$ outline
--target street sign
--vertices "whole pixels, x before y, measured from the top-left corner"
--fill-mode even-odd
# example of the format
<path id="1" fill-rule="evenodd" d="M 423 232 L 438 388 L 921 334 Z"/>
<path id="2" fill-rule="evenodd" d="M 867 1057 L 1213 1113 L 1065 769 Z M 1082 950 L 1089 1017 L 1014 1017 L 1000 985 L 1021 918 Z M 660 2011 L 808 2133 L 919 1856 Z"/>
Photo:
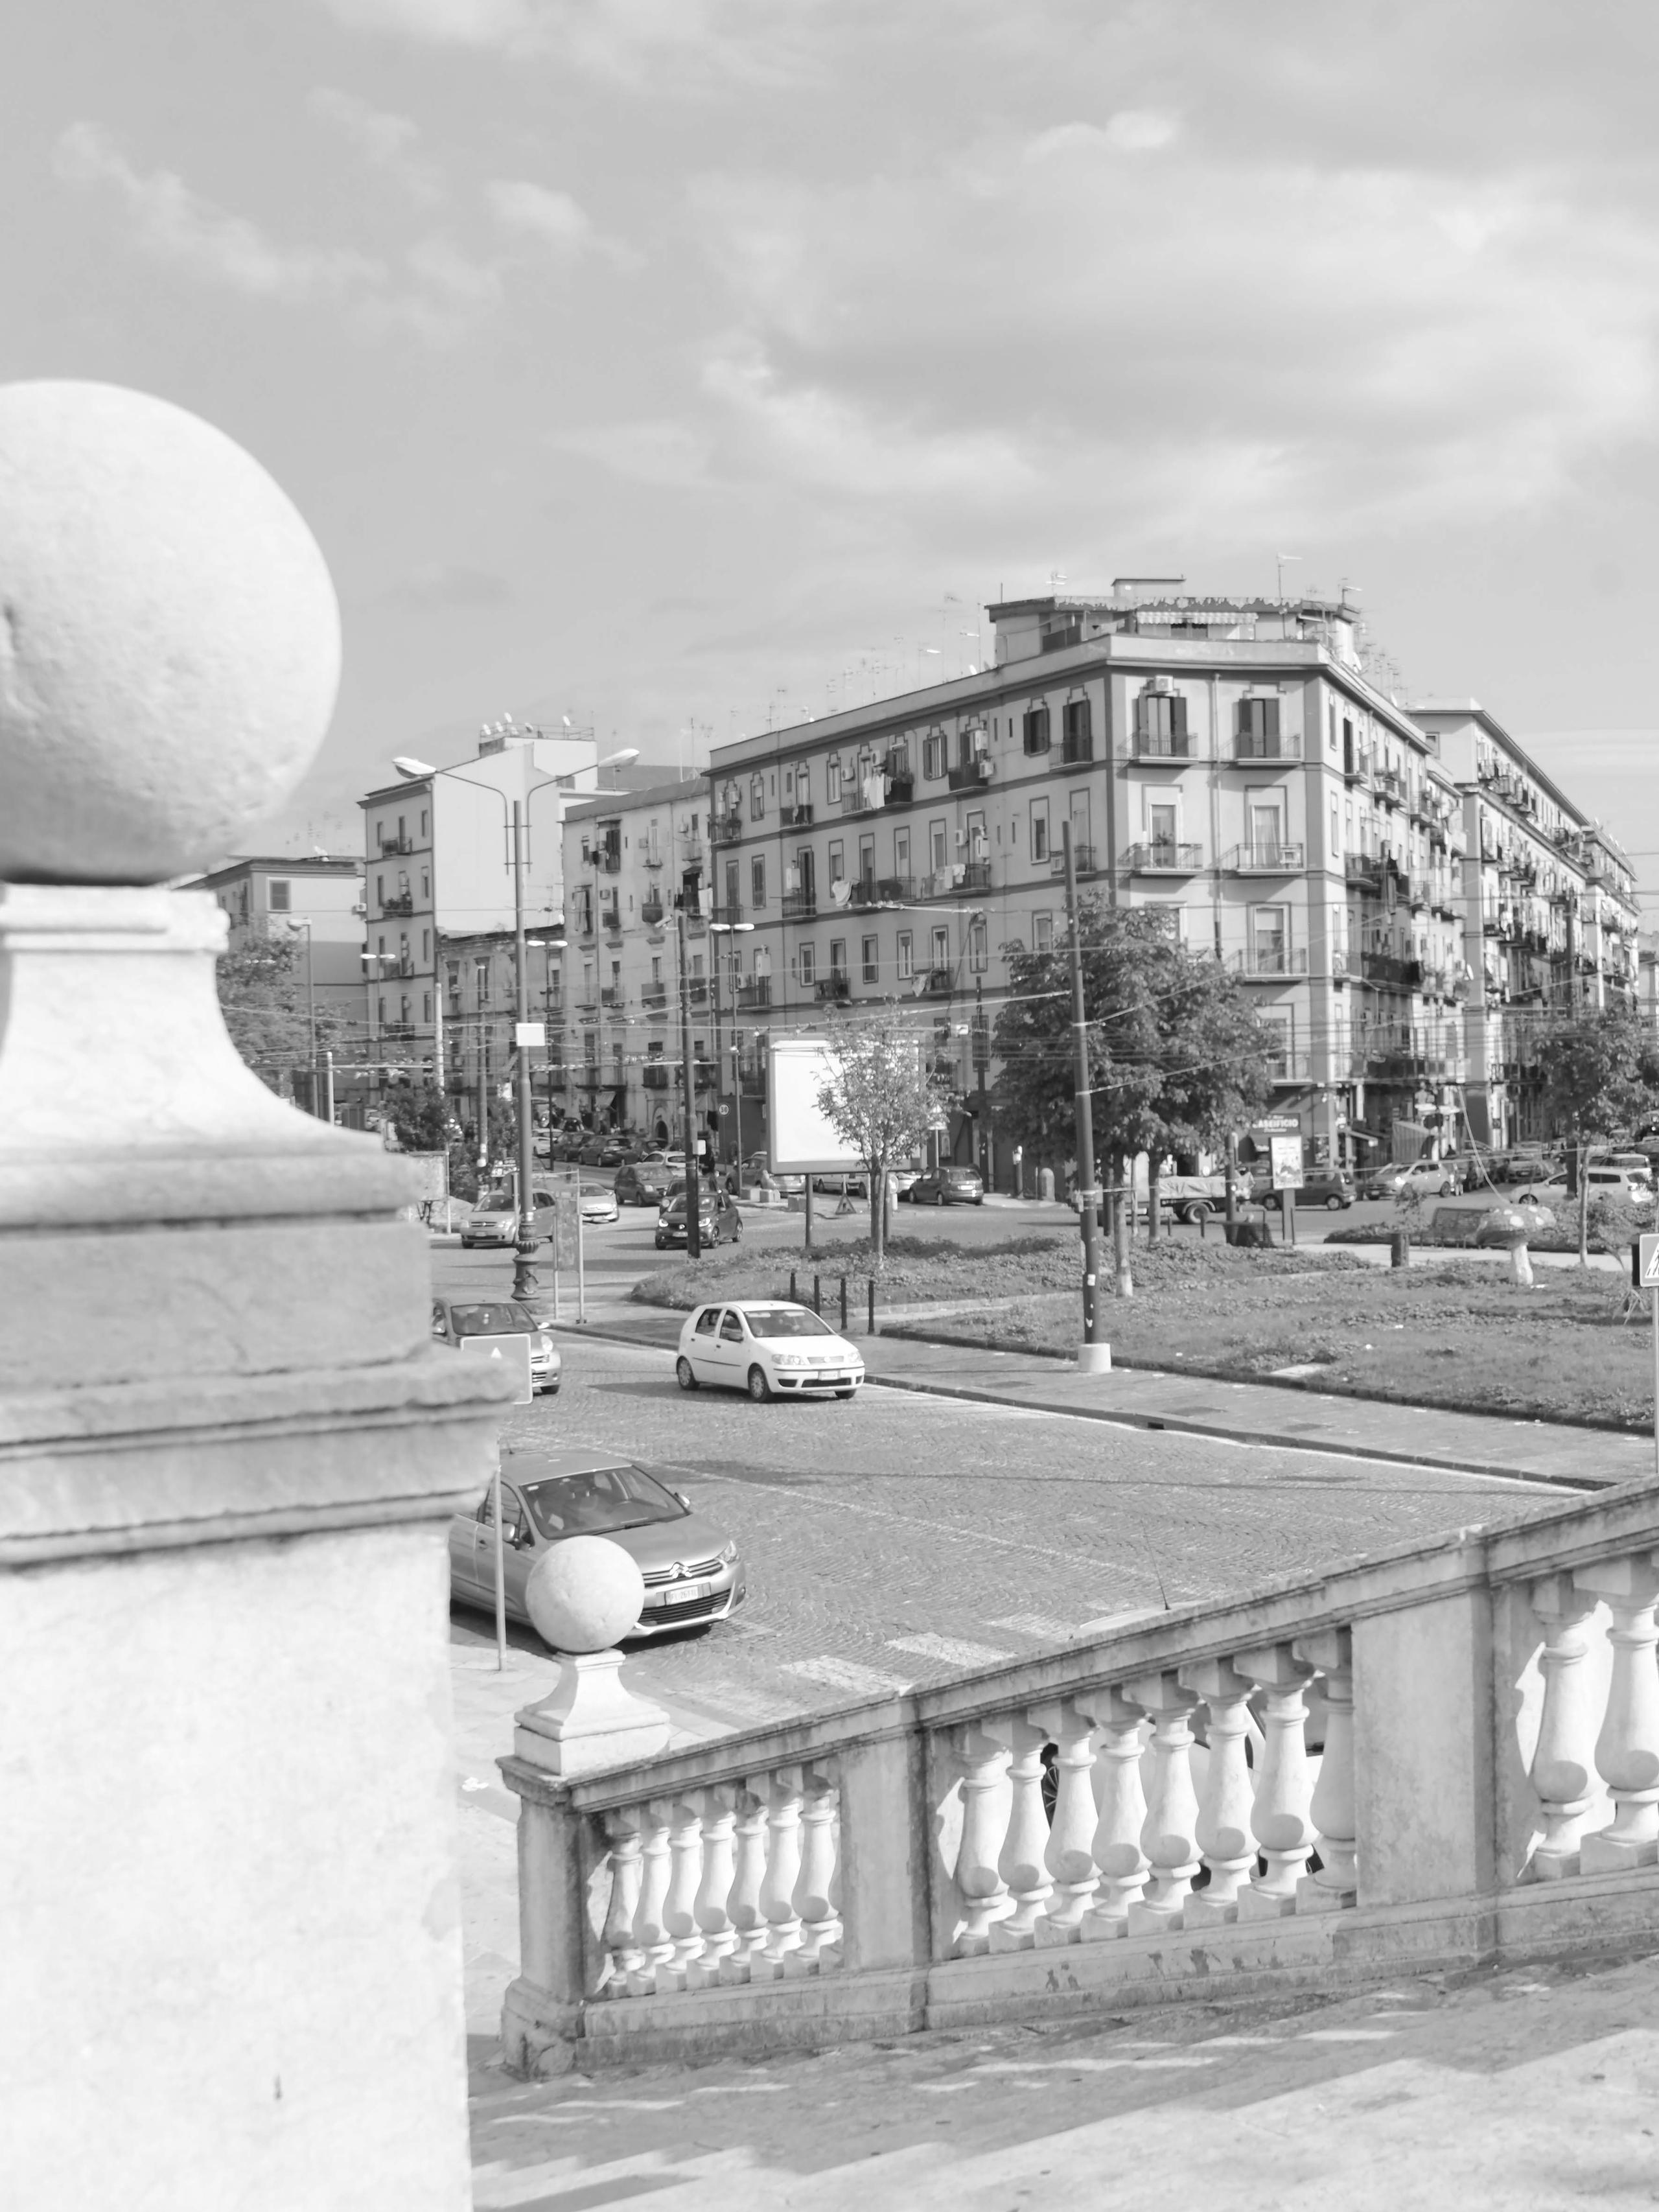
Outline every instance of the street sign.
<path id="1" fill-rule="evenodd" d="M 1267 1114 L 1258 1117 L 1249 1124 L 1250 1134 L 1298 1133 L 1300 1130 L 1300 1121 L 1296 1116 L 1279 1114 Z"/>
<path id="2" fill-rule="evenodd" d="M 514 1023 L 514 1043 L 517 1048 L 544 1048 L 546 1041 L 544 1023 L 527 1021 Z"/>
<path id="3" fill-rule="evenodd" d="M 1302 1139 L 1299 1134 L 1295 1136 L 1273 1135 L 1270 1140 L 1272 1178 L 1275 1188 L 1280 1189 L 1297 1189 L 1302 1186 L 1304 1180 Z"/>
<path id="4" fill-rule="evenodd" d="M 531 1338 L 527 1335 L 476 1336 L 460 1338 L 457 1348 L 468 1356 L 495 1363 L 517 1377 L 518 1389 L 513 1403 L 531 1404 L 533 1399 L 531 1358 Z"/>
<path id="5" fill-rule="evenodd" d="M 556 1194 L 555 1242 L 554 1263 L 556 1267 L 573 1267 L 577 1264 L 579 1231 L 577 1192 L 573 1189 L 560 1189 Z"/>
<path id="6" fill-rule="evenodd" d="M 1642 1233 L 1638 1240 L 1638 1287 L 1649 1289 L 1659 1289 L 1659 1233 Z"/>
<path id="7" fill-rule="evenodd" d="M 1100 1188 L 1079 1189 L 1074 1194 L 1079 1208 L 1091 1207 L 1098 1210 L 1103 1204 L 1103 1192 Z"/>

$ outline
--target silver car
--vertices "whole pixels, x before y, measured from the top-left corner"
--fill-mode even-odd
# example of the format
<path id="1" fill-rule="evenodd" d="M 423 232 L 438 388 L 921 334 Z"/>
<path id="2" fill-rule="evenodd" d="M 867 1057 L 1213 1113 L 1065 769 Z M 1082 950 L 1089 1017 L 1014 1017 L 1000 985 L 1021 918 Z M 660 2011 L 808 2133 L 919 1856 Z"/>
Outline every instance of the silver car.
<path id="1" fill-rule="evenodd" d="M 439 1297 L 433 1300 L 432 1330 L 434 1340 L 459 1348 L 463 1340 L 522 1336 L 529 1337 L 532 1389 L 538 1395 L 558 1395 L 562 1379 L 562 1357 L 541 1317 L 523 1304 L 514 1300 Z"/>
<path id="2" fill-rule="evenodd" d="M 553 1452 L 507 1447 L 502 1462 L 503 1577 L 507 1612 L 514 1620 L 528 1622 L 525 1589 L 538 1559 L 566 1536 L 604 1534 L 628 1551 L 640 1566 L 645 1584 L 644 1611 L 629 1636 L 653 1636 L 689 1625 L 727 1618 L 745 1597 L 744 1569 L 735 1541 L 654 1474 L 612 1453 L 578 1449 Z M 494 1608 L 495 1540 L 492 1484 L 473 1514 L 455 1516 L 450 1529 L 451 1592 L 454 1601 Z"/>

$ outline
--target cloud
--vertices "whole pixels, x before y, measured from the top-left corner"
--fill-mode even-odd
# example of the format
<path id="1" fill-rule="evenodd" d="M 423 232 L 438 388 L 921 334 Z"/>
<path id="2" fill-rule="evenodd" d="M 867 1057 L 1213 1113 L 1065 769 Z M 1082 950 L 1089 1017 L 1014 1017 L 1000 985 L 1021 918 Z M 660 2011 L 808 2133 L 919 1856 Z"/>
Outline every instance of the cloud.
<path id="1" fill-rule="evenodd" d="M 486 186 L 486 198 L 497 222 L 507 230 L 532 236 L 564 256 L 578 253 L 592 240 L 592 227 L 586 213 L 569 195 L 532 182 L 495 179 Z"/>
<path id="2" fill-rule="evenodd" d="M 658 418 L 560 431 L 548 436 L 550 447 L 590 461 L 626 481 L 671 489 L 701 488 L 709 484 L 710 441 L 704 434 L 679 421 Z"/>
<path id="3" fill-rule="evenodd" d="M 294 303 L 343 297 L 386 280 L 382 264 L 347 248 L 284 247 L 273 241 L 250 221 L 212 206 L 168 170 L 139 173 L 98 125 L 82 120 L 67 127 L 57 143 L 55 172 L 64 180 L 83 187 L 109 187 L 125 205 L 142 247 L 155 256 L 253 298 Z"/>
<path id="4" fill-rule="evenodd" d="M 395 34 L 426 44 L 487 47 L 506 45 L 521 34 L 532 18 L 526 0 L 324 0 L 324 4 L 347 28 L 362 32 Z"/>
<path id="5" fill-rule="evenodd" d="M 367 164 L 388 174 L 419 204 L 433 205 L 446 197 L 442 176 L 434 165 L 416 155 L 414 149 L 419 136 L 418 127 L 410 117 L 376 108 L 354 94 L 335 88 L 318 86 L 306 98 L 308 112 L 338 132 Z"/>
<path id="6" fill-rule="evenodd" d="M 724 88 L 775 90 L 810 82 L 825 71 L 824 46 L 835 43 L 835 19 L 813 0 L 320 0 L 347 29 L 427 45 L 544 54 L 586 77 L 636 91 L 697 96 Z"/>
<path id="7" fill-rule="evenodd" d="M 514 596 L 509 580 L 495 572 L 459 565 L 427 564 L 412 572 L 394 586 L 390 596 L 398 602 L 414 608 L 481 611 L 510 605 Z"/>
<path id="8" fill-rule="evenodd" d="M 337 304 L 372 333 L 407 329 L 434 346 L 453 343 L 499 307 L 503 286 L 498 266 L 472 258 L 444 234 L 423 238 L 404 250 L 397 272 L 385 260 L 344 247 L 316 248 L 279 246 L 248 219 L 215 206 L 169 171 L 140 172 L 98 125 L 82 121 L 68 127 L 57 143 L 54 165 L 60 179 L 79 186 L 112 190 L 128 213 L 140 250 L 191 275 L 258 301 L 287 305 Z"/>
<path id="9" fill-rule="evenodd" d="M 1113 150 L 1137 152 L 1159 149 L 1173 141 L 1178 129 L 1174 117 L 1150 110 L 1125 110 L 1110 116 L 1103 136 L 1105 144 Z"/>

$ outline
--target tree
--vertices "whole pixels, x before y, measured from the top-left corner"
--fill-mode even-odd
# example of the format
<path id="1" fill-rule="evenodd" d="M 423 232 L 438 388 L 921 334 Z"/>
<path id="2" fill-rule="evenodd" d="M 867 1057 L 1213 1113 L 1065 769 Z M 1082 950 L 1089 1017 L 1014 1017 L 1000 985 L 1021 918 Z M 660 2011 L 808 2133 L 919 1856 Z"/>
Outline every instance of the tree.
<path id="1" fill-rule="evenodd" d="M 1590 1139 L 1607 1138 L 1652 1113 L 1659 1098 L 1659 1036 L 1623 1003 L 1601 1009 L 1590 1008 L 1552 1021 L 1535 1036 L 1534 1049 L 1546 1103 L 1559 1129 L 1571 1135 L 1579 1206 L 1579 1255 L 1581 1264 L 1587 1263 L 1588 1193 L 1583 1170 L 1584 1149 Z"/>
<path id="2" fill-rule="evenodd" d="M 943 1114 L 949 1097 L 948 1086 L 931 1072 L 932 1035 L 893 1012 L 836 1030 L 825 1041 L 830 1071 L 817 1092 L 817 1105 L 842 1142 L 864 1163 L 868 1173 L 871 1210 L 872 1265 L 878 1272 L 884 1267 L 885 1176 L 890 1165 L 918 1151 Z"/>
<path id="3" fill-rule="evenodd" d="M 1093 1133 L 1098 1158 L 1111 1160 L 1113 1186 L 1124 1190 L 1135 1155 L 1146 1151 L 1153 1174 L 1165 1155 L 1218 1146 L 1271 1095 L 1271 1062 L 1279 1038 L 1258 1016 L 1240 984 L 1212 957 L 1189 953 L 1156 911 L 1108 908 L 1097 898 L 1083 898 L 1079 909 Z M 996 1022 L 993 1047 L 1001 1066 L 994 1097 L 1001 1127 L 1042 1159 L 1055 1164 L 1076 1158 L 1075 1053 L 1069 958 L 1063 948 L 1016 955 L 1010 965 L 1010 997 Z M 1114 1219 L 1118 1291 L 1130 1295 L 1126 1209 L 1120 1202 Z"/>
<path id="4" fill-rule="evenodd" d="M 301 949 L 297 937 L 249 935 L 219 957 L 215 974 L 221 1007 L 230 1036 L 242 1059 L 273 1091 L 282 1091 L 283 1077 L 297 1067 L 309 1066 L 312 1050 L 311 1028 L 307 1019 Z M 342 1025 L 327 1004 L 317 1004 L 315 1017 L 317 1052 L 333 1047 Z"/>

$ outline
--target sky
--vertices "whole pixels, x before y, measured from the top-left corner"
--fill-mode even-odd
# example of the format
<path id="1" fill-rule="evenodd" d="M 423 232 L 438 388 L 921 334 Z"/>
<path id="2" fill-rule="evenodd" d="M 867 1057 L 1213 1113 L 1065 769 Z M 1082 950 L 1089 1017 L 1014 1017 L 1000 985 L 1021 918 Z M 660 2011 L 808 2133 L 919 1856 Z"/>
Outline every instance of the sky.
<path id="1" fill-rule="evenodd" d="M 1659 705 L 1650 641 L 1659 567 L 1659 143 L 1651 125 L 1659 11 L 1637 4 L 1255 0 L 57 0 L 18 19 L 0 82 L 0 377 L 94 376 L 155 391 L 209 417 L 255 453 L 298 502 L 328 556 L 344 611 L 347 669 L 332 733 L 293 805 L 249 846 L 357 848 L 356 800 L 398 750 L 459 758 L 483 720 L 561 717 L 665 763 L 705 759 L 708 744 L 958 672 L 988 649 L 987 601 L 1133 574 L 1183 574 L 1194 590 L 1269 592 L 1352 589 L 1409 696 L 1476 696 L 1637 854 L 1659 914 Z"/>

